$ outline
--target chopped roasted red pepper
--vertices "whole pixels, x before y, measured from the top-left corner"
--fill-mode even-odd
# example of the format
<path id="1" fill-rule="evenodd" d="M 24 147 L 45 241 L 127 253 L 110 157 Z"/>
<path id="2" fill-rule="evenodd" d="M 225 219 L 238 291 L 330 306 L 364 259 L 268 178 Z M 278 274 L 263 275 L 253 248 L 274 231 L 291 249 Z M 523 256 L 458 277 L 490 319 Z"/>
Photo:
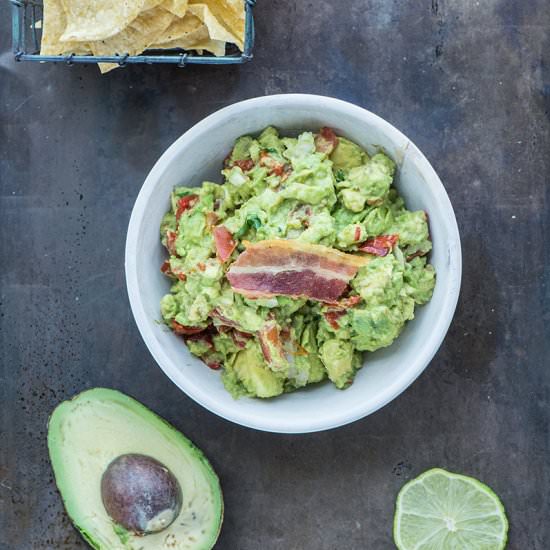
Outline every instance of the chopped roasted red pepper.
<path id="1" fill-rule="evenodd" d="M 182 214 L 186 211 L 192 208 L 198 201 L 199 197 L 195 194 L 191 194 L 183 197 L 178 200 L 177 205 L 176 216 L 176 220 L 180 221 L 179 220 Z"/>
<path id="2" fill-rule="evenodd" d="M 269 174 L 272 175 L 281 176 L 284 174 L 285 170 L 285 165 L 280 163 L 276 163 L 270 171 Z"/>
<path id="3" fill-rule="evenodd" d="M 355 241 L 359 241 L 359 240 L 361 237 L 361 228 L 358 224 L 355 228 L 354 239 Z"/>

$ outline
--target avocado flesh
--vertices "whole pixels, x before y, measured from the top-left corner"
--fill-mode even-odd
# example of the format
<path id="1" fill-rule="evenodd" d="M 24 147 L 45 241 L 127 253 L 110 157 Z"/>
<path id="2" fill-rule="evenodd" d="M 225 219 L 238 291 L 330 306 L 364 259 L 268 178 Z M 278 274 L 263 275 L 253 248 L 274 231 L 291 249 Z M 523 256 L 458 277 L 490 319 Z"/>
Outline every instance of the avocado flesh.
<path id="1" fill-rule="evenodd" d="M 93 548 L 101 550 L 210 550 L 216 542 L 221 526 L 223 514 L 223 500 L 218 478 L 203 453 L 173 427 L 137 401 L 117 391 L 98 388 L 83 392 L 71 400 L 60 403 L 50 418 L 48 432 L 48 447 L 56 481 L 67 511 L 76 527 Z M 157 533 L 140 536 L 129 533 L 115 523 L 106 512 L 101 499 L 101 477 L 110 462 L 119 456 L 127 453 L 136 453 L 151 456 L 166 466 L 174 475 L 181 486 L 183 497 L 182 507 L 177 519 L 166 529 Z"/>

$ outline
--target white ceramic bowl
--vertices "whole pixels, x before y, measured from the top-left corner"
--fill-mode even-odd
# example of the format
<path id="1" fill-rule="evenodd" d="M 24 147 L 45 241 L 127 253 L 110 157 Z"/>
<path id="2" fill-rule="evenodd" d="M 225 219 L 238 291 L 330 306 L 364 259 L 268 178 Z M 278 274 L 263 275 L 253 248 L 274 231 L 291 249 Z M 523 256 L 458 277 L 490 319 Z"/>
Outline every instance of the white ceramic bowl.
<path id="1" fill-rule="evenodd" d="M 132 311 L 141 334 L 152 355 L 168 377 L 189 396 L 209 410 L 238 424 L 266 431 L 288 433 L 304 433 L 338 427 L 366 416 L 391 401 L 413 382 L 426 367 L 438 349 L 448 329 L 457 303 L 461 277 L 461 252 L 457 224 L 451 204 L 439 177 L 426 159 L 412 142 L 386 121 L 362 108 L 333 98 L 301 94 L 289 94 L 256 98 L 237 103 L 208 116 L 185 133 L 161 156 L 147 177 L 134 206 L 128 230 L 125 259 L 127 284 Z M 169 208 L 169 193 L 176 184 L 200 185 L 203 180 L 221 181 L 220 172 L 223 160 L 236 138 L 244 134 L 256 134 L 269 125 L 275 125 L 285 134 L 328 126 L 370 151 L 382 147 L 398 164 L 396 184 L 409 209 L 423 209 L 429 212 L 433 249 L 430 259 L 437 272 L 437 281 L 432 301 L 416 310 L 416 317 L 389 348 L 365 355 L 365 366 L 358 373 L 352 386 L 344 391 L 337 390 L 332 384 L 326 383 L 268 400 L 244 398 L 235 401 L 224 389 L 219 372 L 211 370 L 189 353 L 182 340 L 158 323 L 160 298 L 169 291 L 169 282 L 159 271 L 166 254 L 159 240 L 159 226 L 162 216 Z"/>

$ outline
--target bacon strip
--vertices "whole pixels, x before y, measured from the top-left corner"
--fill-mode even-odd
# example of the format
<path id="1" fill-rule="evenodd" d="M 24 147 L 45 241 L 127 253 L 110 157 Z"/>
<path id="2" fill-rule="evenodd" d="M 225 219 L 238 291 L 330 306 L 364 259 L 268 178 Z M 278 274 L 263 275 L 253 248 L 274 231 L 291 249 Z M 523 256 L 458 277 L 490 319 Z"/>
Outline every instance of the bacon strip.
<path id="1" fill-rule="evenodd" d="M 217 329 L 222 332 L 226 330 L 221 327 L 229 327 L 236 330 L 241 333 L 245 333 L 244 329 L 235 321 L 224 316 L 219 310 L 216 308 L 211 311 L 209 315 L 214 321 L 214 323 Z"/>
<path id="2" fill-rule="evenodd" d="M 176 278 L 175 277 L 174 273 L 171 271 L 170 262 L 166 259 L 161 266 L 160 271 L 168 277 L 172 278 Z"/>
<path id="3" fill-rule="evenodd" d="M 367 239 L 358 249 L 359 251 L 368 253 L 382 257 L 386 256 L 393 248 L 397 244 L 399 237 L 398 235 L 383 235 Z"/>
<path id="4" fill-rule="evenodd" d="M 283 345 L 280 336 L 280 328 L 276 321 L 268 321 L 263 328 L 259 331 L 258 336 L 263 355 L 270 368 L 275 371 L 280 371 L 289 365 L 286 359 Z"/>
<path id="5" fill-rule="evenodd" d="M 327 321 L 333 329 L 338 330 L 340 327 L 338 320 L 346 313 L 343 311 L 329 311 L 324 313 L 324 316 Z"/>
<path id="6" fill-rule="evenodd" d="M 222 315 L 217 308 L 210 312 L 210 317 L 217 321 L 216 326 L 220 326 L 231 327 L 235 328 L 240 329 L 240 325 L 234 321 Z"/>
<path id="7" fill-rule="evenodd" d="M 252 159 L 249 159 L 245 160 L 238 160 L 234 161 L 233 165 L 239 167 L 244 172 L 250 171 L 255 165 L 254 161 Z"/>
<path id="8" fill-rule="evenodd" d="M 174 320 L 173 319 L 171 325 L 173 331 L 177 334 L 187 336 L 194 335 L 205 331 L 205 328 L 197 327 L 189 327 L 182 325 Z"/>
<path id="9" fill-rule="evenodd" d="M 247 342 L 252 338 L 253 338 L 252 335 L 240 331 L 235 329 L 231 331 L 231 336 L 236 346 L 242 349 L 246 347 Z"/>
<path id="10" fill-rule="evenodd" d="M 231 321 L 227 320 L 227 322 L 232 323 L 232 325 L 224 324 L 216 325 L 218 324 L 213 325 L 219 334 L 228 334 L 232 339 L 236 346 L 241 349 L 245 348 L 248 341 L 254 337 L 250 334 L 244 332 L 232 327 L 237 325 Z M 220 315 L 217 318 L 214 313 L 216 310 L 210 314 L 212 317 L 219 320 L 219 317 L 226 319 Z"/>
<path id="11" fill-rule="evenodd" d="M 335 133 L 332 129 L 327 127 L 322 127 L 319 134 L 315 136 L 315 143 L 316 151 L 330 155 L 337 145 L 338 143 L 338 138 Z"/>
<path id="12" fill-rule="evenodd" d="M 354 296 L 350 296 L 342 299 L 337 302 L 329 303 L 326 305 L 329 306 L 329 311 L 337 311 L 350 309 L 356 305 L 361 302 L 362 298 L 358 295 Z"/>
<path id="13" fill-rule="evenodd" d="M 342 299 L 335 303 L 327 304 L 328 307 L 324 313 L 324 316 L 328 323 L 336 330 L 341 327 L 338 320 L 345 315 L 346 311 L 360 303 L 362 299 L 358 294 L 357 296 L 351 296 Z"/>
<path id="14" fill-rule="evenodd" d="M 218 256 L 223 262 L 227 261 L 235 249 L 237 244 L 232 235 L 226 227 L 222 225 L 219 225 L 214 228 L 213 232 L 214 240 Z"/>
<path id="15" fill-rule="evenodd" d="M 219 220 L 219 216 L 214 212 L 207 212 L 206 217 L 206 223 L 208 227 L 212 227 L 216 225 L 217 224 Z"/>
<path id="16" fill-rule="evenodd" d="M 260 156 L 259 165 L 268 168 L 269 172 L 267 173 L 270 175 L 282 176 L 286 170 L 287 174 L 290 170 L 290 167 L 286 168 L 286 165 L 277 161 L 271 157 L 267 151 L 261 151 Z"/>
<path id="17" fill-rule="evenodd" d="M 270 297 L 278 295 L 286 295 L 296 297 L 303 297 L 315 300 L 332 303 L 336 301 L 346 289 L 349 282 L 355 275 L 360 267 L 365 265 L 370 261 L 368 257 L 357 256 L 344 253 L 328 247 L 291 240 L 265 240 L 254 244 L 244 243 L 247 248 L 232 265 L 227 273 L 227 277 L 234 291 L 250 298 Z"/>
<path id="18" fill-rule="evenodd" d="M 170 255 L 174 255 L 175 256 L 177 255 L 176 246 L 175 244 L 177 236 L 176 232 L 175 232 L 168 230 L 166 233 L 166 245 L 165 245 Z"/>
<path id="19" fill-rule="evenodd" d="M 214 344 L 212 339 L 213 335 L 213 330 L 211 326 L 209 326 L 201 333 L 184 336 L 184 341 L 188 344 L 189 341 L 200 342 L 206 345 L 208 350 L 200 356 L 201 360 L 210 368 L 214 370 L 219 370 L 222 366 L 219 355 L 214 348 Z"/>

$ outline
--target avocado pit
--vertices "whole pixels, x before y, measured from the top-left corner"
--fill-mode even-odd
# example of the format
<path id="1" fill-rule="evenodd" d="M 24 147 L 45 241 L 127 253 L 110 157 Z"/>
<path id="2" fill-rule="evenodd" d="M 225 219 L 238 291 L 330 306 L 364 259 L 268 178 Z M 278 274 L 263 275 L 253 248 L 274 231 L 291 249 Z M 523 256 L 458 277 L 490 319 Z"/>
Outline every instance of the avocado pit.
<path id="1" fill-rule="evenodd" d="M 114 459 L 107 467 L 101 478 L 101 497 L 106 511 L 113 520 L 127 530 L 139 536 L 160 532 L 170 526 L 180 512 L 182 503 L 182 495 L 181 486 L 171 471 L 161 463 L 152 457 L 140 454 L 124 454 Z"/>

